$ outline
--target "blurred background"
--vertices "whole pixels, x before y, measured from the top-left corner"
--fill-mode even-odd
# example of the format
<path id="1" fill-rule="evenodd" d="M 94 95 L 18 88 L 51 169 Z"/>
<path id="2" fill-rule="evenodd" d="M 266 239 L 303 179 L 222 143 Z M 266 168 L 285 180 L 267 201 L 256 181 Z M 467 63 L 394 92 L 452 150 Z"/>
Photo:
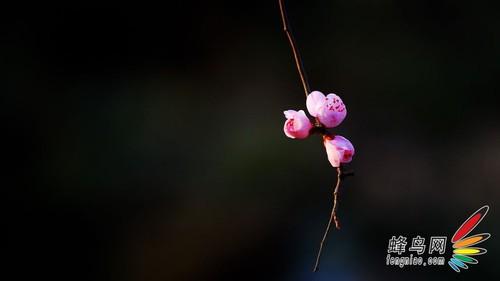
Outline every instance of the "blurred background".
<path id="1" fill-rule="evenodd" d="M 335 170 L 329 165 L 319 135 L 298 141 L 285 138 L 283 109 L 305 109 L 305 100 L 288 43 L 282 30 L 277 1 L 213 1 L 198 3 L 171 1 L 163 7 L 119 6 L 106 8 L 52 8 L 3 11 L 1 33 L 2 110 L 4 123 L 5 194 L 4 229 L 8 236 L 3 249 L 14 281 L 34 276 L 56 280 L 412 280 L 491 279 L 497 271 L 495 260 L 499 250 L 500 128 L 499 124 L 500 22 L 498 4 L 449 1 L 386 1 L 286 1 L 290 20 L 312 89 L 340 94 L 350 114 L 335 131 L 351 140 L 357 152 L 349 168 L 357 173 L 342 183 L 339 208 L 342 230 L 330 232 L 319 274 L 311 272 L 319 242 L 329 217 Z M 442 235 L 450 237 L 468 216 L 487 203 L 491 211 L 475 232 L 491 232 L 492 238 L 483 244 L 490 253 L 479 257 L 480 263 L 457 275 L 447 266 L 401 268 L 385 266 L 388 242 L 392 236 L 423 237 Z M 445 257 L 452 254 L 449 243 Z"/>

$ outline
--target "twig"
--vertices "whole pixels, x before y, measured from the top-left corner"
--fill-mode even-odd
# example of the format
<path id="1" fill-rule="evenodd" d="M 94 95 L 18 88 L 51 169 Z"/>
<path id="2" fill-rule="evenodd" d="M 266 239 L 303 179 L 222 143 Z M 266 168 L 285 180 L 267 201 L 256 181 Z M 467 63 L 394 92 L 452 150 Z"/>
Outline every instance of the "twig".
<path id="1" fill-rule="evenodd" d="M 302 61 L 294 38 L 290 31 L 288 20 L 286 12 L 284 5 L 284 0 L 279 0 L 279 5 L 283 27 L 283 29 L 287 36 L 292 49 L 293 54 L 298 72 L 301 80 L 305 95 L 307 97 L 310 91 L 309 85 L 307 79 L 304 69 Z"/>
<path id="2" fill-rule="evenodd" d="M 343 177 L 341 168 L 337 166 L 337 180 L 333 195 L 333 205 L 329 221 L 328 222 L 325 232 L 321 241 L 317 256 L 315 265 L 313 269 L 313 273 L 319 270 L 319 267 L 320 259 L 323 247 L 329 232 L 332 221 L 334 221 L 336 229 L 340 229 L 340 223 L 337 217 L 336 210 L 337 212 L 337 205 L 338 199 L 337 201 L 338 190 L 341 182 L 341 178 Z"/>
<path id="3" fill-rule="evenodd" d="M 308 81 L 305 73 L 303 64 L 294 38 L 290 30 L 289 24 L 284 4 L 284 0 L 278 0 L 282 21 L 283 29 L 286 34 L 292 50 L 296 65 L 302 84 L 306 98 L 310 91 Z M 325 244 L 332 222 L 333 221 L 337 229 L 340 229 L 340 223 L 337 216 L 338 192 L 342 178 L 355 174 L 351 171 L 343 174 L 341 168 L 342 167 L 337 167 L 337 180 L 333 195 L 333 205 L 329 221 L 322 239 L 320 245 L 313 271 L 315 272 L 319 270 L 319 263 L 324 243 Z M 324 126 L 319 121 L 317 117 L 314 122 L 315 126 L 311 129 L 311 133 L 315 133 L 326 134 L 327 132 Z"/>

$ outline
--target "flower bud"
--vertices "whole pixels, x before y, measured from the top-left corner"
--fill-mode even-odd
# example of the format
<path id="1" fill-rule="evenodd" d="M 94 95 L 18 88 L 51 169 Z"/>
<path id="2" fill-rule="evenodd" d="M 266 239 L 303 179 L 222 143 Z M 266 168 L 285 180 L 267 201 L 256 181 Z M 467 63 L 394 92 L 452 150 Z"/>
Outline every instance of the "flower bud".
<path id="1" fill-rule="evenodd" d="M 309 132 L 312 127 L 312 125 L 309 119 L 303 110 L 297 111 L 292 110 L 288 110 L 283 112 L 287 119 L 284 125 L 284 131 L 285 135 L 291 138 L 295 138 L 300 139 L 306 138 L 309 134 Z"/>
<path id="2" fill-rule="evenodd" d="M 335 135 L 333 138 L 329 136 L 324 136 L 323 139 L 329 162 L 330 162 L 333 167 L 339 167 L 341 163 L 350 163 L 355 152 L 354 148 L 351 142 L 345 138 L 339 135 Z"/>

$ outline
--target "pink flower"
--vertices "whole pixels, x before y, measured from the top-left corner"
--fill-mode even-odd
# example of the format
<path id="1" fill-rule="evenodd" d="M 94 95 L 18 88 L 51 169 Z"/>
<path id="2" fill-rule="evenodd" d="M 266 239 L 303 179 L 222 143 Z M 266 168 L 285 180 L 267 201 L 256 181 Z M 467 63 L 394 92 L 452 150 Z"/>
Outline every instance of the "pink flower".
<path id="1" fill-rule="evenodd" d="M 339 167 L 341 163 L 350 163 L 355 152 L 354 148 L 350 141 L 343 137 L 339 135 L 335 135 L 333 138 L 325 135 L 323 138 L 325 147 L 329 161 L 333 167 Z"/>
<path id="2" fill-rule="evenodd" d="M 308 96 L 306 101 L 306 105 L 309 112 L 312 116 L 317 118 L 324 126 L 328 128 L 332 128 L 337 126 L 343 121 L 346 116 L 347 112 L 346 108 L 340 97 L 333 93 L 329 94 L 325 97 L 322 92 L 316 91 L 312 91 Z"/>
<path id="3" fill-rule="evenodd" d="M 287 119 L 284 125 L 284 132 L 288 137 L 293 138 L 301 139 L 306 138 L 309 134 L 309 132 L 312 127 L 312 125 L 309 119 L 303 110 L 298 111 L 292 110 L 288 110 L 283 112 Z"/>

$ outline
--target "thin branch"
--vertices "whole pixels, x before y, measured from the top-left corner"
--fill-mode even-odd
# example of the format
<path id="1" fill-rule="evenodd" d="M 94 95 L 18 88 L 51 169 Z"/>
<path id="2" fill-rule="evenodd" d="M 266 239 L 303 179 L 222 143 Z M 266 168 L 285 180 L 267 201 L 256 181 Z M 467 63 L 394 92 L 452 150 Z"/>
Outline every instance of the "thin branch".
<path id="1" fill-rule="evenodd" d="M 328 222 L 325 232 L 321 241 L 317 256 L 315 265 L 313 269 L 313 273 L 319 270 L 320 257 L 321 257 L 323 246 L 325 242 L 329 232 L 332 221 L 334 221 L 336 229 L 340 229 L 340 223 L 337 217 L 337 202 L 338 202 L 337 198 L 339 188 L 340 186 L 342 176 L 343 177 L 341 168 L 337 166 L 337 180 L 333 195 L 333 205 L 329 221 Z"/>
<path id="2" fill-rule="evenodd" d="M 293 54 L 295 61 L 296 66 L 301 80 L 305 95 L 307 97 L 310 91 L 309 85 L 307 79 L 304 69 L 302 61 L 294 38 L 289 29 L 290 29 L 286 12 L 284 4 L 284 0 L 279 0 L 279 6 L 281 14 L 283 29 L 287 36 L 292 49 Z"/>

